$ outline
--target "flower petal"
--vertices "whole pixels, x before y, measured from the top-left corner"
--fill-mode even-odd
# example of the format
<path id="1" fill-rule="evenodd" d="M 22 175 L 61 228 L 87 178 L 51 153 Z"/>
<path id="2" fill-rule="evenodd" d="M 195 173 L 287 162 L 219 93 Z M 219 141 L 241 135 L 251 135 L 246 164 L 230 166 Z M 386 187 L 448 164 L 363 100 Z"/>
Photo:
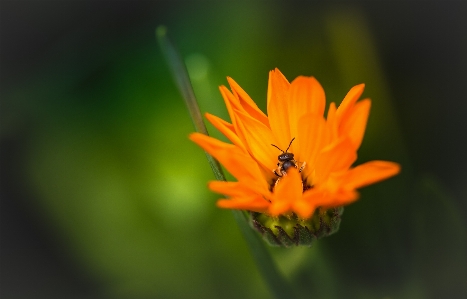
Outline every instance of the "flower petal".
<path id="1" fill-rule="evenodd" d="M 238 99 L 224 86 L 220 86 L 219 88 L 222 95 L 225 103 L 234 128 L 236 133 L 240 140 L 243 144 L 246 144 L 246 141 L 242 131 L 239 128 L 240 124 L 238 122 L 236 112 L 237 111 L 242 109 Z"/>
<path id="2" fill-rule="evenodd" d="M 317 206 L 309 202 L 304 200 L 301 200 L 294 203 L 293 208 L 294 212 L 302 219 L 306 219 L 310 218 L 313 214 L 317 207 Z"/>
<path id="3" fill-rule="evenodd" d="M 297 136 L 298 124 L 299 119 L 304 115 L 310 113 L 320 115 L 324 115 L 325 103 L 325 95 L 322 87 L 314 77 L 299 76 L 291 83 L 288 95 L 288 103 L 289 107 L 288 111 L 289 115 L 290 131 L 291 136 L 293 137 Z M 294 145 L 291 149 L 295 150 Z"/>
<path id="4" fill-rule="evenodd" d="M 341 138 L 341 139 L 328 146 L 322 150 L 318 157 L 316 161 L 316 182 L 313 183 L 319 184 L 322 183 L 328 179 L 329 175 L 333 172 L 338 172 L 343 171 L 348 169 L 352 164 L 356 160 L 357 156 L 356 152 L 349 138 Z"/>
<path id="5" fill-rule="evenodd" d="M 323 117 L 313 113 L 308 113 L 301 117 L 298 123 L 298 130 L 297 139 L 296 141 L 299 149 L 300 150 L 294 153 L 298 162 L 306 162 L 305 168 L 303 170 L 305 178 L 314 170 L 315 161 L 318 154 L 326 144 L 325 127 L 326 123 Z"/>
<path id="6" fill-rule="evenodd" d="M 234 209 L 243 210 L 247 210 L 261 213 L 265 213 L 270 205 L 268 201 L 258 195 L 259 196 L 246 197 L 226 199 L 221 199 L 217 202 L 217 206 L 221 208 Z"/>
<path id="7" fill-rule="evenodd" d="M 241 106 L 238 99 L 232 94 L 228 88 L 224 86 L 220 86 L 219 89 L 226 105 L 228 112 L 232 122 L 232 123 L 236 129 L 237 128 L 236 121 L 236 119 L 234 109 L 241 109 Z"/>
<path id="8" fill-rule="evenodd" d="M 222 142 L 214 138 L 198 133 L 192 133 L 189 137 L 192 141 L 196 143 L 220 162 L 237 180 L 250 182 L 257 185 L 256 187 L 262 190 L 268 190 L 269 186 L 267 182 L 264 178 L 256 162 L 251 158 L 249 154 L 245 152 L 238 147 L 234 145 Z"/>
<path id="9" fill-rule="evenodd" d="M 216 181 L 210 181 L 208 185 L 208 186 L 211 191 L 231 197 L 237 197 L 246 195 L 251 194 L 251 190 L 245 188 L 245 185 L 238 182 Z"/>
<path id="10" fill-rule="evenodd" d="M 289 111 L 287 99 L 287 95 L 290 84 L 282 73 L 277 69 L 270 71 L 269 76 L 268 90 L 267 103 L 268 101 L 267 107 L 270 126 L 279 144 L 278 146 L 283 146 L 288 144 L 292 138 L 290 134 Z"/>
<path id="11" fill-rule="evenodd" d="M 300 201 L 302 197 L 303 188 L 302 184 L 302 180 L 299 171 L 291 166 L 287 172 L 287 174 L 280 178 L 280 180 L 277 184 L 274 189 L 273 197 L 274 199 L 271 204 L 269 211 L 271 215 L 276 216 L 284 213 L 290 210 L 294 202 Z"/>
<path id="12" fill-rule="evenodd" d="M 257 184 L 253 183 L 250 181 L 230 182 L 222 181 L 212 181 L 207 185 L 211 191 L 231 197 L 250 197 L 253 195 L 261 195 L 265 198 L 270 200 L 272 197 L 272 193 L 267 189 L 262 188 Z"/>
<path id="13" fill-rule="evenodd" d="M 244 111 L 252 117 L 258 120 L 264 124 L 269 127 L 269 121 L 267 116 L 260 110 L 256 104 L 244 90 L 231 78 L 227 77 L 230 86 L 234 94 L 238 99 L 240 104 Z"/>
<path id="14" fill-rule="evenodd" d="M 306 219 L 312 216 L 316 209 L 324 204 L 328 204 L 330 199 L 325 192 L 319 191 L 315 189 L 312 189 L 305 192 L 304 193 L 301 200 L 294 203 L 294 210 L 301 218 Z"/>
<path id="15" fill-rule="evenodd" d="M 265 169 L 272 170 L 277 163 L 278 150 L 270 145 L 275 143 L 275 139 L 270 129 L 262 123 L 243 112 L 237 110 L 236 112 L 239 120 L 239 127 L 246 141 L 247 147 L 250 153 Z"/>
<path id="16" fill-rule="evenodd" d="M 231 124 L 218 117 L 208 113 L 206 113 L 205 116 L 212 125 L 222 133 L 233 143 L 239 147 L 246 151 L 246 148 L 244 144 L 240 139 L 235 131 L 233 124 Z"/>
<path id="17" fill-rule="evenodd" d="M 349 116 L 348 115 L 351 109 L 360 97 L 364 90 L 365 84 L 360 84 L 351 88 L 339 106 L 336 112 L 336 116 L 338 123 L 345 121 L 345 118 Z"/>
<path id="18" fill-rule="evenodd" d="M 359 193 L 354 190 L 345 190 L 341 189 L 334 193 L 326 195 L 327 199 L 328 200 L 323 200 L 323 202 L 319 204 L 319 207 L 321 207 L 325 209 L 337 207 L 347 205 L 356 201 L 359 197 Z"/>
<path id="19" fill-rule="evenodd" d="M 400 165 L 397 163 L 386 161 L 375 160 L 373 161 L 367 162 L 349 170 L 345 177 L 345 183 L 346 189 L 352 188 L 354 189 L 363 187 L 386 179 L 395 175 L 400 172 Z"/>
<path id="20" fill-rule="evenodd" d="M 328 132 L 326 141 L 325 143 L 326 145 L 336 141 L 338 138 L 338 125 L 336 117 L 336 110 L 337 110 L 336 106 L 334 102 L 331 102 L 328 111 L 327 115 L 326 130 Z"/>
<path id="21" fill-rule="evenodd" d="M 370 109 L 371 105 L 371 102 L 368 98 L 357 103 L 349 114 L 340 125 L 339 131 L 341 135 L 346 135 L 350 138 L 356 149 L 359 148 L 363 139 L 366 127 Z"/>

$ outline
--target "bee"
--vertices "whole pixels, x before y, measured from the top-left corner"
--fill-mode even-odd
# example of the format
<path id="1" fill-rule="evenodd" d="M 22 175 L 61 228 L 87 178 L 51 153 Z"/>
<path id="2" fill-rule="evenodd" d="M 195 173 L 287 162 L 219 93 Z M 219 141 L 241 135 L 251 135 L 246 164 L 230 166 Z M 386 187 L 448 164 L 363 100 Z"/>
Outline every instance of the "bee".
<path id="1" fill-rule="evenodd" d="M 294 154 L 292 153 L 287 152 L 295 138 L 295 136 L 290 142 L 288 147 L 287 147 L 286 151 L 284 151 L 277 146 L 273 144 L 270 144 L 278 149 L 283 152 L 278 157 L 277 169 L 273 169 L 274 174 L 280 178 L 286 175 L 287 171 L 290 167 L 294 167 L 300 170 L 298 171 L 300 172 L 305 168 L 306 162 L 299 162 L 294 159 Z"/>

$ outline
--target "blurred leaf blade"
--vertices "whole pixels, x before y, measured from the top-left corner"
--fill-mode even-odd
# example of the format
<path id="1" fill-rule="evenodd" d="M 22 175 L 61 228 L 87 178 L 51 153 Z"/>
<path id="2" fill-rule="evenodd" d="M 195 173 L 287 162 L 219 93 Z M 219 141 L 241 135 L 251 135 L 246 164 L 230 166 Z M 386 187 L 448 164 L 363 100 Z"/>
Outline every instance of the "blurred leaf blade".
<path id="1" fill-rule="evenodd" d="M 247 216 L 241 211 L 233 210 L 234 217 L 250 249 L 252 255 L 259 270 L 273 294 L 275 298 L 287 298 L 291 299 L 295 298 L 294 292 L 279 271 L 271 255 L 260 236 L 249 226 Z M 196 131 L 205 135 L 209 135 L 203 120 L 186 68 L 179 54 L 167 36 L 167 29 L 163 26 L 156 28 L 156 37 L 165 56 L 178 88 L 181 93 L 189 111 Z M 225 177 L 219 163 L 210 155 L 206 153 L 210 165 L 217 180 L 226 181 Z"/>
<path id="2" fill-rule="evenodd" d="M 156 37 L 165 56 L 178 88 L 181 93 L 191 117 L 196 131 L 205 135 L 209 135 L 202 118 L 201 112 L 197 103 L 186 68 L 180 56 L 173 45 L 167 37 L 166 34 L 166 27 L 161 26 L 156 29 Z M 212 156 L 206 153 L 207 158 L 216 178 L 216 179 L 225 181 L 225 177 L 219 164 Z"/>
<path id="3" fill-rule="evenodd" d="M 434 298 L 446 296 L 452 298 L 459 298 L 467 294 L 467 235 L 465 230 L 466 224 L 462 217 L 460 208 L 437 180 L 432 176 L 425 175 L 418 180 L 414 194 L 413 217 L 411 221 L 414 239 L 412 240 L 413 248 L 413 274 L 417 281 L 421 284 L 420 289 Z"/>

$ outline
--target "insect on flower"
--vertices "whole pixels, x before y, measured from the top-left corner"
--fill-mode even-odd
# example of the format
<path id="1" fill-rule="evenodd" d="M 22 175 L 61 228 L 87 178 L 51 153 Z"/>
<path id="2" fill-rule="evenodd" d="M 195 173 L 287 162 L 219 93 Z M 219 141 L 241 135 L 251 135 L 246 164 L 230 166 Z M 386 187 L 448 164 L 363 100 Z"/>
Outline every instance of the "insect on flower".
<path id="1" fill-rule="evenodd" d="M 273 146 L 279 149 L 283 153 L 278 156 L 278 159 L 277 168 L 273 170 L 274 174 L 279 177 L 286 175 L 288 169 L 291 167 L 299 168 L 299 172 L 301 172 L 304 168 L 306 164 L 306 162 L 298 162 L 294 159 L 294 155 L 293 153 L 289 153 L 287 152 L 295 138 L 295 136 L 290 142 L 288 147 L 287 147 L 286 151 L 284 151 L 277 146 L 273 144 L 270 144 Z M 276 183 L 278 182 L 277 180 Z"/>
<path id="2" fill-rule="evenodd" d="M 371 104 L 369 98 L 358 101 L 364 89 L 364 83 L 352 87 L 340 104 L 330 103 L 326 116 L 325 112 L 326 101 L 324 90 L 318 81 L 313 77 L 299 76 L 290 83 L 279 70 L 275 69 L 270 72 L 267 96 L 267 114 L 263 112 L 242 88 L 231 78 L 227 77 L 231 90 L 224 86 L 219 87 L 230 117 L 230 123 L 206 112 L 206 118 L 232 142 L 227 143 L 199 133 L 190 134 L 190 139 L 196 143 L 220 162 L 238 180 L 233 182 L 215 181 L 209 183 L 209 189 L 225 196 L 216 203 L 221 208 L 245 210 L 276 219 L 280 217 L 295 217 L 304 221 L 309 221 L 357 200 L 359 196 L 357 189 L 389 178 L 399 173 L 400 165 L 394 162 L 374 160 L 353 167 L 365 132 Z M 284 144 L 289 144 L 285 151 L 280 148 Z M 277 156 L 277 149 L 283 152 Z"/>

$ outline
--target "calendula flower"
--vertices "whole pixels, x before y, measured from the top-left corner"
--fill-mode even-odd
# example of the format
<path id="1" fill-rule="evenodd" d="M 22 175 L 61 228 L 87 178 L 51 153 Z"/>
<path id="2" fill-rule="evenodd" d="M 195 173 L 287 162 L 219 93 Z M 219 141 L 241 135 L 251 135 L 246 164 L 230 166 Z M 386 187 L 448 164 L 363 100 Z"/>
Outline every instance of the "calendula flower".
<path id="1" fill-rule="evenodd" d="M 209 189 L 228 198 L 218 200 L 218 206 L 222 208 L 246 210 L 274 217 L 284 216 L 301 220 L 310 219 L 318 208 L 322 215 L 326 210 L 349 204 L 358 199 L 358 188 L 386 179 L 397 174 L 401 170 L 397 163 L 385 161 L 371 161 L 352 168 L 365 131 L 371 103 L 369 99 L 358 101 L 364 89 L 364 84 L 357 85 L 350 90 L 338 107 L 334 103 L 330 104 L 326 118 L 324 114 L 326 102 L 323 88 L 314 77 L 300 76 L 290 83 L 279 70 L 270 71 L 267 98 L 267 115 L 261 111 L 244 90 L 232 78 L 227 78 L 232 91 L 221 85 L 220 89 L 231 119 L 230 123 L 208 113 L 206 118 L 233 143 L 229 144 L 199 133 L 192 133 L 189 138 L 213 156 L 236 178 L 236 182 L 213 181 L 209 183 Z"/>

